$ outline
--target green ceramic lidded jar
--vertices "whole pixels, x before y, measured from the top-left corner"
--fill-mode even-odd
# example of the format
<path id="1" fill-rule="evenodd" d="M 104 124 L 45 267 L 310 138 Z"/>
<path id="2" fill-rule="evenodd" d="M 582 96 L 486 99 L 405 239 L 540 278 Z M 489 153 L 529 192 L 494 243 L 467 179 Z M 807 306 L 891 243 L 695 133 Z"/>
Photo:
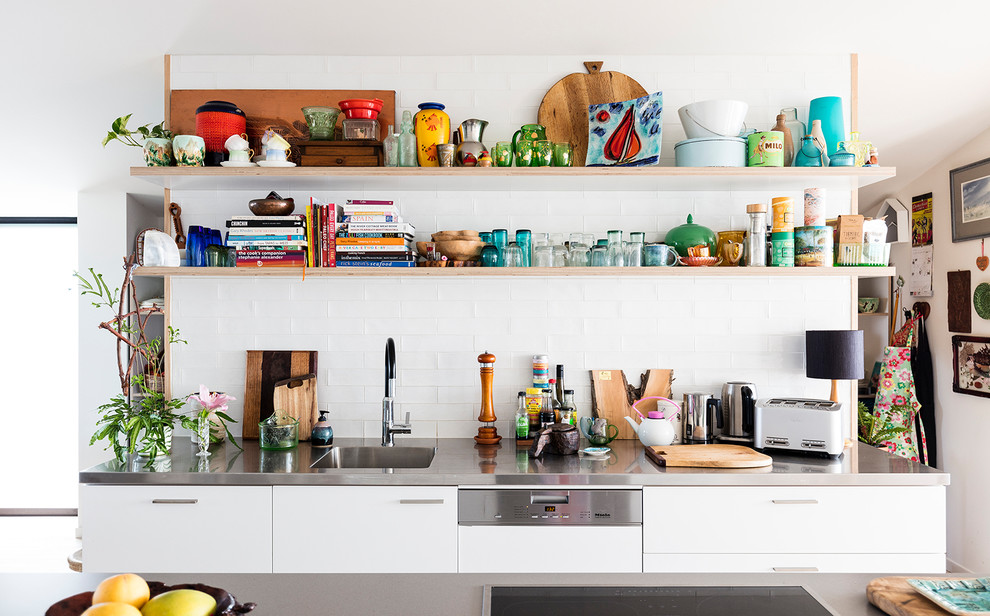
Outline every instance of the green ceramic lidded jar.
<path id="1" fill-rule="evenodd" d="M 686 223 L 673 228 L 666 233 L 665 243 L 675 249 L 681 257 L 687 257 L 689 247 L 705 244 L 709 245 L 709 256 L 715 256 L 716 244 L 716 235 L 711 229 L 694 223 L 693 216 L 689 214 Z"/>

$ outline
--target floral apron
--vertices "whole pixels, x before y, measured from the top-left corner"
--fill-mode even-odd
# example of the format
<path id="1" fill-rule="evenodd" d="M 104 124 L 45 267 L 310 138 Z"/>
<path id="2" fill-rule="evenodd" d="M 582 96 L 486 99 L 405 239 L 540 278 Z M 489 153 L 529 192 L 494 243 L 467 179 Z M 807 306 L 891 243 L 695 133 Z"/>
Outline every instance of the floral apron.
<path id="1" fill-rule="evenodd" d="M 921 406 L 916 396 L 915 387 L 910 361 L 912 333 L 910 329 L 905 346 L 887 346 L 884 350 L 884 357 L 880 373 L 879 386 L 874 405 L 874 417 L 882 422 L 885 417 L 887 426 L 901 426 L 909 428 L 906 432 L 900 433 L 890 440 L 884 442 L 882 446 L 890 453 L 916 461 L 920 461 L 918 445 L 920 441 L 921 451 L 927 455 L 924 427 L 917 415 Z M 920 440 L 915 430 L 916 421 L 920 431 Z"/>

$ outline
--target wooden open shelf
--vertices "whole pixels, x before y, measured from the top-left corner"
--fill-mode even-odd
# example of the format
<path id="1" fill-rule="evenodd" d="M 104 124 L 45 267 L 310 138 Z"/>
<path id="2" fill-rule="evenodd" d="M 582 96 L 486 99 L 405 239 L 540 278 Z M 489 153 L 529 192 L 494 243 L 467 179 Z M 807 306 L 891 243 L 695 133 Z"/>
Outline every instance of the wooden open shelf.
<path id="1" fill-rule="evenodd" d="M 500 268 L 472 267 L 361 268 L 348 267 L 334 268 L 306 268 L 305 277 L 462 277 L 622 277 L 850 277 L 857 278 L 894 276 L 896 272 L 894 267 L 870 267 L 627 267 Z M 275 267 L 265 268 L 243 267 L 233 268 L 211 267 L 139 267 L 134 270 L 135 276 L 262 277 L 283 277 L 302 278 L 304 274 L 302 267 Z"/>
<path id="2" fill-rule="evenodd" d="M 582 190 L 593 191 L 631 190 L 685 191 L 768 190 L 802 190 L 808 186 L 847 191 L 854 190 L 896 176 L 894 167 L 784 168 L 606 167 L 482 168 L 300 167 L 286 168 L 162 167 L 131 167 L 130 174 L 171 190 L 272 190 L 462 190 L 485 191 Z"/>

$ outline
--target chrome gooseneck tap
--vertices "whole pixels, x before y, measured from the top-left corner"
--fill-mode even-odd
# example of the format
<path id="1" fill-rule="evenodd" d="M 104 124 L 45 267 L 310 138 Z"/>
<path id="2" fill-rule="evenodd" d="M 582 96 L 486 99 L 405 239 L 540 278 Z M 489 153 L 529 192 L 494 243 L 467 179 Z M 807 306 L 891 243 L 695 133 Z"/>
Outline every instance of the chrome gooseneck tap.
<path id="1" fill-rule="evenodd" d="M 393 434 L 411 434 L 411 426 L 409 422 L 409 414 L 407 413 L 405 423 L 394 423 L 394 391 L 396 375 L 396 366 L 394 340 L 388 337 L 385 349 L 385 396 L 383 400 L 382 433 L 382 446 L 394 446 Z"/>

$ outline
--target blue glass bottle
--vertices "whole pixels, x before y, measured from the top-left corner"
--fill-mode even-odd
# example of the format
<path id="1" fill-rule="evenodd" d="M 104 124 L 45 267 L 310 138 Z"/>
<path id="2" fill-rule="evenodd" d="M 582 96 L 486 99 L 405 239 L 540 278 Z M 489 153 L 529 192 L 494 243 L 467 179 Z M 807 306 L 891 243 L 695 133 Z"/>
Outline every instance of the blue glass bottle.
<path id="1" fill-rule="evenodd" d="M 508 243 L 508 233 L 507 229 L 493 229 L 493 243 L 498 252 L 497 266 L 501 267 L 504 266 L 504 251 Z"/>
<path id="2" fill-rule="evenodd" d="M 522 267 L 531 267 L 532 233 L 530 229 L 518 229 L 515 234 L 515 241 L 522 251 L 523 261 Z"/>
<path id="3" fill-rule="evenodd" d="M 822 151 L 814 142 L 813 138 L 809 135 L 802 138 L 802 144 L 800 149 L 795 156 L 794 167 L 822 167 Z"/>

